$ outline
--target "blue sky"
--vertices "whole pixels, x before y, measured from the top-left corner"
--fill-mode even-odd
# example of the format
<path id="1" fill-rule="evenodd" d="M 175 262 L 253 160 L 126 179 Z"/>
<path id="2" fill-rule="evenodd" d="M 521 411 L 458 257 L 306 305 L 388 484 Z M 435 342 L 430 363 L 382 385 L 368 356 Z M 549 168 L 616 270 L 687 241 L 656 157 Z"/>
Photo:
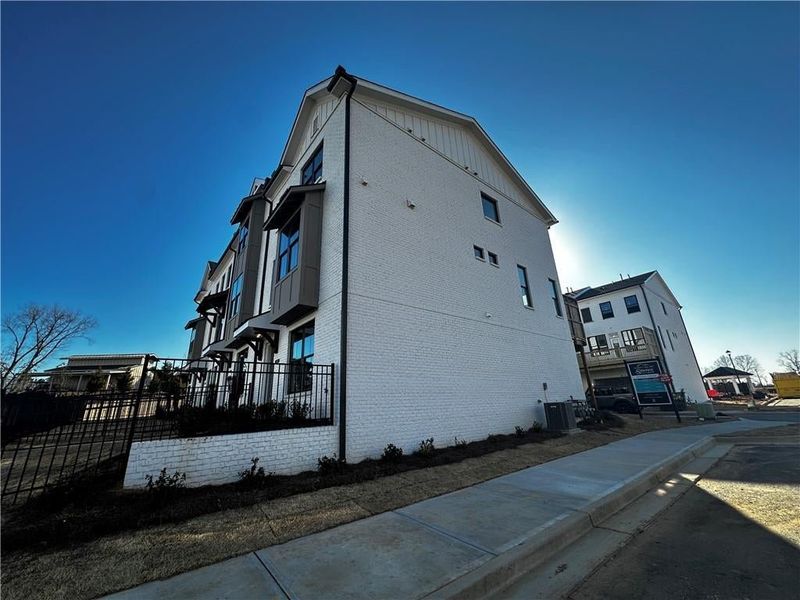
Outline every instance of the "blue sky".
<path id="1" fill-rule="evenodd" d="M 342 64 L 355 74 L 475 116 L 561 221 L 551 230 L 562 284 L 576 288 L 658 268 L 683 304 L 686 323 L 703 367 L 727 349 L 756 356 L 769 371 L 779 351 L 798 346 L 800 303 L 800 172 L 798 56 L 800 5 L 791 3 L 607 4 L 130 4 L 2 3 L 2 307 L 4 315 L 27 302 L 55 302 L 93 314 L 100 322 L 92 344 L 75 343 L 70 352 L 148 352 L 183 356 L 188 338 L 181 326 L 190 318 L 205 259 L 216 258 L 232 232 L 227 219 L 255 176 L 264 176 L 275 167 L 303 91 Z"/>

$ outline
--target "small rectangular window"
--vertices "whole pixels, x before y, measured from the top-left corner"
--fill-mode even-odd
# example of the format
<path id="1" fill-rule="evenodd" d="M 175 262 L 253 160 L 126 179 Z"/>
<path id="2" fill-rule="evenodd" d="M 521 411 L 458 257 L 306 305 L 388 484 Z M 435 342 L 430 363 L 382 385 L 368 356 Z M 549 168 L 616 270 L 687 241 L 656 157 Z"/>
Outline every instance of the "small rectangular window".
<path id="1" fill-rule="evenodd" d="M 520 265 L 517 266 L 520 291 L 523 305 L 527 307 L 532 307 L 532 300 L 528 280 L 526 268 Z"/>
<path id="2" fill-rule="evenodd" d="M 488 256 L 488 260 L 489 264 L 496 266 L 499 266 L 497 253 L 496 254 L 492 252 L 487 252 Z"/>
<path id="3" fill-rule="evenodd" d="M 628 314 L 640 312 L 640 308 L 637 295 L 633 295 L 624 297 L 626 307 Z"/>
<path id="4" fill-rule="evenodd" d="M 552 279 L 549 279 L 550 284 L 552 293 L 552 299 L 554 303 L 555 313 L 556 311 L 557 316 L 562 317 L 563 314 L 560 302 L 560 295 L 556 281 Z"/>
<path id="5" fill-rule="evenodd" d="M 297 267 L 299 254 L 299 232 L 300 214 L 298 213 L 293 217 L 281 231 L 279 237 L 279 247 L 277 280 L 280 280 Z"/>
<path id="6" fill-rule="evenodd" d="M 601 313 L 602 318 L 605 319 L 613 318 L 614 314 L 611 302 L 601 302 L 599 305 Z"/>
<path id="7" fill-rule="evenodd" d="M 478 246 L 473 246 L 475 258 L 481 260 L 485 260 L 483 247 L 482 248 Z"/>
<path id="8" fill-rule="evenodd" d="M 481 194 L 482 203 L 483 209 L 483 213 L 486 218 L 497 223 L 500 223 L 499 215 L 498 210 L 497 201 L 490 197 L 484 194 Z"/>
<path id="9" fill-rule="evenodd" d="M 663 302 L 661 302 L 662 310 L 665 316 L 667 313 L 665 305 Z"/>
<path id="10" fill-rule="evenodd" d="M 234 281 L 231 287 L 230 298 L 230 311 L 229 316 L 232 317 L 239 313 L 242 288 L 242 280 L 243 276 L 241 273 Z"/>
<path id="11" fill-rule="evenodd" d="M 591 353 L 607 354 L 608 348 L 608 344 L 606 335 L 602 334 L 596 336 L 592 336 L 587 339 L 590 349 Z"/>
<path id="12" fill-rule="evenodd" d="M 588 323 L 593 322 L 591 311 L 589 307 L 588 307 L 581 309 L 581 313 L 582 319 L 584 323 Z"/>
<path id="13" fill-rule="evenodd" d="M 303 168 L 302 174 L 301 185 L 307 185 L 314 184 L 322 178 L 323 158 L 323 148 L 321 144 L 320 146 L 314 153 Z"/>

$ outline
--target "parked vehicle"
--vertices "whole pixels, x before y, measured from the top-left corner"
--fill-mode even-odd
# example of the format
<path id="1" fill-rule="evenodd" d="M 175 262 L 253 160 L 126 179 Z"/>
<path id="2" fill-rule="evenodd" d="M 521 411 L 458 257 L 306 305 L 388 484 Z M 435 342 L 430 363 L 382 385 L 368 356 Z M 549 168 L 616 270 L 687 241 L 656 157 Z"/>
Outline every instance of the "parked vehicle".
<path id="1" fill-rule="evenodd" d="M 607 379 L 599 379 L 594 382 L 594 391 L 599 409 L 610 410 L 621 413 L 637 413 L 638 409 L 635 398 L 630 388 L 630 384 L 628 378 L 609 378 Z M 590 393 L 587 388 L 586 393 L 589 399 Z"/>

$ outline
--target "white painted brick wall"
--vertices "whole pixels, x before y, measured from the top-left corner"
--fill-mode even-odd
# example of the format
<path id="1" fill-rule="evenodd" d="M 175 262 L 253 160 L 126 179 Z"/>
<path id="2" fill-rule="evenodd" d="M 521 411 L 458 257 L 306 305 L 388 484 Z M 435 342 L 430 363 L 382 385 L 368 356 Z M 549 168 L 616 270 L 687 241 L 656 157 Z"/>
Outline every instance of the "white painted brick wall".
<path id="1" fill-rule="evenodd" d="M 277 474 L 292 474 L 317 468 L 317 459 L 324 455 L 330 456 L 337 451 L 338 440 L 337 427 L 327 426 L 216 436 L 135 442 L 132 446 L 124 481 L 124 488 L 145 487 L 145 475 L 157 476 L 163 467 L 171 474 L 177 471 L 186 473 L 186 485 L 192 487 L 213 484 L 217 485 L 237 481 L 239 472 L 250 467 L 252 457 L 259 457 L 259 465 Z"/>
<path id="2" fill-rule="evenodd" d="M 548 400 L 582 397 L 580 376 L 567 322 L 555 315 L 548 278 L 558 279 L 546 224 L 518 205 L 486 189 L 498 201 L 502 227 L 483 218 L 480 193 L 485 188 L 479 181 L 356 102 L 352 114 L 352 156 L 350 282 L 348 353 L 348 459 L 354 460 L 379 454 L 388 442 L 412 452 L 423 438 L 434 437 L 437 446 L 452 445 L 454 436 L 471 440 L 545 420 L 539 400 L 545 400 L 542 383 L 548 383 Z M 527 267 L 534 309 L 522 306 L 516 271 L 517 263 Z M 499 255 L 499 269 L 473 258 L 474 243 Z M 416 204 L 414 211 L 405 206 L 408 198 Z"/>

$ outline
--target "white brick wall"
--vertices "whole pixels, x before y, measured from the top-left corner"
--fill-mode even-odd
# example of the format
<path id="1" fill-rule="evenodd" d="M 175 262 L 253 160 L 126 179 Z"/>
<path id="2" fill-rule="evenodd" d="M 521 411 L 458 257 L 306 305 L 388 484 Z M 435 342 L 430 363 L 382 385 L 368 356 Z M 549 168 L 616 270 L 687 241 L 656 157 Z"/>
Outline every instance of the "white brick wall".
<path id="1" fill-rule="evenodd" d="M 124 481 L 124 488 L 145 487 L 145 475 L 157 476 L 163 467 L 171 474 L 177 471 L 186 473 L 186 485 L 192 487 L 237 481 L 239 472 L 250 467 L 252 457 L 259 457 L 259 465 L 277 474 L 292 474 L 317 468 L 317 459 L 324 455 L 330 456 L 337 451 L 338 437 L 336 426 L 325 426 L 218 436 L 135 442 L 132 446 Z"/>
<path id="2" fill-rule="evenodd" d="M 350 279 L 348 354 L 348 459 L 354 460 L 379 454 L 388 442 L 413 451 L 423 438 L 433 437 L 438 445 L 452 445 L 454 436 L 473 440 L 545 420 L 539 401 L 545 399 L 542 383 L 548 383 L 548 400 L 583 397 L 578 367 L 566 320 L 556 316 L 547 278 L 558 279 L 546 225 L 531 212 L 486 188 L 481 182 L 355 101 L 352 110 L 352 156 Z M 502 227 L 484 219 L 479 195 L 483 189 L 498 200 Z M 516 270 L 517 263 L 527 267 L 534 309 L 522 306 Z M 499 255 L 499 269 L 473 258 L 474 243 Z M 406 207 L 407 198 L 416 204 L 414 211 Z"/>

